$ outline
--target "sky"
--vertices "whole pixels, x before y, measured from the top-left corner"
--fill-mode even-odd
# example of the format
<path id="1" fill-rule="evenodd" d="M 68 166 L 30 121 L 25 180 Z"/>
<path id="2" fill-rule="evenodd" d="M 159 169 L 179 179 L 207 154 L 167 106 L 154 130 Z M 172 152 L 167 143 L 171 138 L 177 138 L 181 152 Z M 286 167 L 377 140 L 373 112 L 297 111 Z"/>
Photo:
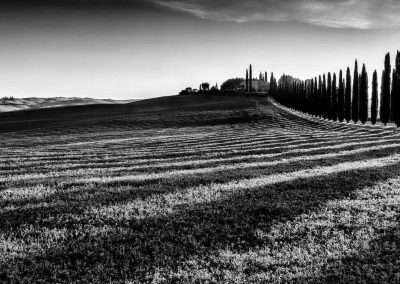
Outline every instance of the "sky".
<path id="1" fill-rule="evenodd" d="M 394 0 L 184 0 L 3 0 L 0 5 L 0 96 L 29 97 L 83 97 L 125 99 L 147 98 L 177 94 L 182 89 L 189 86 L 197 88 L 203 81 L 219 85 L 228 78 L 244 77 L 248 64 L 253 64 L 253 74 L 266 71 L 278 77 L 285 73 L 301 79 L 307 79 L 323 73 L 336 72 L 349 66 L 353 69 L 355 59 L 365 64 L 369 73 L 376 69 L 381 73 L 385 52 L 391 52 L 393 62 L 396 50 L 400 48 L 400 1 Z"/>

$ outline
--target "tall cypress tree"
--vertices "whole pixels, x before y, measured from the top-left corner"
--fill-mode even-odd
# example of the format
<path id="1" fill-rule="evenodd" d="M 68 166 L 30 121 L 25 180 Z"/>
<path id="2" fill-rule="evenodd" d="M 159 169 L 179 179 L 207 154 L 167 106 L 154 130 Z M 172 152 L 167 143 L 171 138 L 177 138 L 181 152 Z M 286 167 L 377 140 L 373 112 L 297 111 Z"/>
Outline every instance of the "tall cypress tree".
<path id="1" fill-rule="evenodd" d="M 351 99 L 351 76 L 350 69 L 349 67 L 347 68 L 346 77 L 345 98 L 345 118 L 348 123 L 351 119 L 352 118 L 351 113 L 352 104 Z"/>
<path id="2" fill-rule="evenodd" d="M 247 69 L 246 70 L 246 84 L 245 89 L 246 87 L 245 91 L 248 92 L 249 88 L 249 73 Z"/>
<path id="3" fill-rule="evenodd" d="M 341 122 L 345 121 L 344 120 L 344 99 L 345 101 L 344 94 L 344 85 L 343 74 L 342 70 L 340 70 L 339 77 L 339 81 L 338 100 L 338 120 Z"/>
<path id="4" fill-rule="evenodd" d="M 359 119 L 359 81 L 358 64 L 356 59 L 355 63 L 354 76 L 353 81 L 354 79 L 353 86 L 353 90 L 352 109 L 352 118 L 355 123 L 357 123 Z"/>
<path id="5" fill-rule="evenodd" d="M 318 110 L 319 112 L 318 105 L 318 84 L 317 77 L 315 77 L 314 82 L 314 92 L 313 90 L 314 95 L 313 104 L 313 113 L 316 117 L 318 114 Z"/>
<path id="6" fill-rule="evenodd" d="M 321 75 L 319 75 L 318 86 L 318 116 L 321 118 L 323 115 L 323 111 L 322 107 L 323 105 L 322 88 L 322 79 Z"/>
<path id="7" fill-rule="evenodd" d="M 332 118 L 332 81 L 331 74 L 329 71 L 327 79 L 327 97 L 328 105 L 327 116 L 330 121 Z"/>
<path id="8" fill-rule="evenodd" d="M 266 71 L 264 75 L 265 82 L 268 82 L 268 78 L 267 73 Z"/>
<path id="9" fill-rule="evenodd" d="M 382 99 L 384 87 L 385 74 L 385 70 L 382 71 L 381 79 L 380 96 L 379 114 L 379 116 L 381 120 L 382 104 Z"/>
<path id="10" fill-rule="evenodd" d="M 327 92 L 326 80 L 326 76 L 327 75 L 323 74 L 322 93 L 323 104 L 321 108 L 322 108 L 323 114 L 323 118 L 325 119 L 329 118 L 328 117 L 327 113 L 329 109 L 328 107 Z"/>
<path id="11" fill-rule="evenodd" d="M 275 95 L 274 90 L 275 85 L 274 82 L 274 77 L 273 72 L 271 72 L 270 83 L 270 95 L 273 96 Z"/>
<path id="12" fill-rule="evenodd" d="M 396 92 L 394 93 L 395 99 L 395 105 L 392 107 L 396 110 L 394 110 L 395 122 L 398 128 L 400 125 L 400 53 L 398 50 L 396 57 Z"/>
<path id="13" fill-rule="evenodd" d="M 250 63 L 249 74 L 249 93 L 252 93 L 253 89 L 252 82 L 253 77 L 252 79 L 252 66 Z"/>
<path id="14" fill-rule="evenodd" d="M 332 117 L 333 121 L 337 121 L 338 117 L 338 101 L 337 86 L 337 82 L 336 73 L 333 74 L 332 87 Z"/>
<path id="15" fill-rule="evenodd" d="M 365 64 L 363 64 L 360 82 L 360 97 L 359 114 L 360 120 L 364 125 L 368 118 L 368 76 L 366 70 Z"/>
<path id="16" fill-rule="evenodd" d="M 307 80 L 306 82 L 306 86 L 305 103 L 305 112 L 309 114 L 310 114 L 311 110 L 311 98 L 312 94 L 311 87 L 312 83 L 311 80 Z"/>
<path id="17" fill-rule="evenodd" d="M 305 112 L 306 110 L 306 105 L 305 101 L 306 97 L 306 85 L 305 81 L 302 81 L 301 90 L 301 106 L 302 112 Z"/>
<path id="18" fill-rule="evenodd" d="M 374 126 L 376 124 L 378 111 L 378 77 L 376 69 L 373 74 L 372 91 L 371 110 L 371 122 Z"/>
<path id="19" fill-rule="evenodd" d="M 310 87 L 309 102 L 309 114 L 313 114 L 314 103 L 313 99 L 314 101 L 314 79 L 312 78 L 310 83 Z"/>
<path id="20" fill-rule="evenodd" d="M 397 111 L 396 104 L 397 106 L 396 99 L 398 98 L 396 98 L 398 90 L 397 74 L 396 69 L 393 69 L 392 76 L 392 85 L 390 103 L 391 106 L 390 111 L 390 121 L 395 122 L 396 118 L 396 109 Z"/>
<path id="21" fill-rule="evenodd" d="M 383 124 L 385 125 L 389 122 L 390 116 L 390 94 L 391 72 L 390 55 L 388 52 L 385 57 L 385 69 L 384 69 L 382 78 L 381 97 L 380 118 Z"/>

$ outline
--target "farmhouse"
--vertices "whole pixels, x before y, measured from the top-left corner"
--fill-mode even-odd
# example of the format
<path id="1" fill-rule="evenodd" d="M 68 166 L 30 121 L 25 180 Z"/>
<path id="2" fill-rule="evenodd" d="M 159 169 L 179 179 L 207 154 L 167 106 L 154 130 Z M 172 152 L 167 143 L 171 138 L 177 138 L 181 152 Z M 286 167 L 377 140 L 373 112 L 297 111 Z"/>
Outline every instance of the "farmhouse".
<path id="1" fill-rule="evenodd" d="M 255 92 L 267 92 L 269 89 L 269 83 L 266 81 L 257 79 L 253 79 L 252 82 L 252 86 L 255 90 Z M 245 89 L 246 87 L 246 80 L 243 80 L 240 84 L 240 89 Z"/>

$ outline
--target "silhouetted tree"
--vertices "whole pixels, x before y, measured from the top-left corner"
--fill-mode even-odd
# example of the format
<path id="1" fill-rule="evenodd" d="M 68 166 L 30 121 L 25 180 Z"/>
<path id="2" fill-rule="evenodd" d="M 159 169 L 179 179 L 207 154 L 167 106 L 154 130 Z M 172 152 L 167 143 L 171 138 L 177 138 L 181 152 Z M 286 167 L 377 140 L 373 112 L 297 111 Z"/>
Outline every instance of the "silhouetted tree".
<path id="1" fill-rule="evenodd" d="M 355 63 L 354 76 L 353 81 L 354 79 L 353 86 L 353 90 L 352 109 L 352 118 L 355 123 L 357 123 L 359 119 L 359 81 L 358 64 L 356 59 Z"/>
<path id="2" fill-rule="evenodd" d="M 376 69 L 373 74 L 372 91 L 371 110 L 371 122 L 374 126 L 376 124 L 378 111 L 378 77 Z"/>
<path id="3" fill-rule="evenodd" d="M 391 72 L 390 55 L 388 52 L 385 57 L 385 68 L 383 72 L 382 78 L 381 93 L 380 116 L 381 121 L 385 125 L 389 122 L 390 116 L 390 94 Z"/>
<path id="4" fill-rule="evenodd" d="M 323 105 L 321 106 L 323 111 L 323 118 L 326 119 L 328 118 L 329 104 L 328 105 L 327 91 L 326 80 L 326 76 L 327 75 L 323 74 L 322 91 Z"/>
<path id="5" fill-rule="evenodd" d="M 362 71 L 360 79 L 360 90 L 359 94 L 360 98 L 359 103 L 360 101 L 359 108 L 359 117 L 362 124 L 365 124 L 368 119 L 368 76 L 366 70 L 365 64 L 363 64 Z"/>
<path id="6" fill-rule="evenodd" d="M 212 95 L 216 95 L 220 94 L 217 83 L 216 85 L 211 87 L 209 91 L 209 94 Z"/>
<path id="7" fill-rule="evenodd" d="M 348 123 L 350 121 L 352 117 L 351 112 L 352 108 L 351 95 L 351 77 L 350 68 L 347 68 L 346 77 L 345 97 L 345 118 Z"/>
<path id="8" fill-rule="evenodd" d="M 314 89 L 313 94 L 314 92 L 313 107 L 313 115 L 317 116 L 319 111 L 318 100 L 318 84 L 317 77 L 315 77 L 314 80 Z"/>
<path id="9" fill-rule="evenodd" d="M 276 82 L 276 78 L 275 80 L 273 72 L 271 72 L 270 83 L 270 95 L 272 96 L 276 96 L 277 88 L 278 87 Z"/>
<path id="10" fill-rule="evenodd" d="M 322 117 L 324 112 L 323 109 L 323 105 L 322 88 L 322 77 L 323 76 L 319 75 L 318 82 L 318 100 L 317 98 L 318 106 L 318 115 L 320 118 Z"/>
<path id="11" fill-rule="evenodd" d="M 252 73 L 252 66 L 250 63 L 249 74 L 249 92 L 250 94 L 253 90 L 252 81 L 253 80 Z"/>
<path id="12" fill-rule="evenodd" d="M 339 81 L 338 100 L 338 120 L 341 122 L 345 121 L 344 120 L 344 85 L 343 74 L 342 70 L 340 70 L 339 77 Z"/>
<path id="13" fill-rule="evenodd" d="M 249 90 L 249 73 L 247 69 L 246 70 L 246 76 L 245 91 L 248 92 Z M 221 87 L 222 89 L 222 86 Z"/>
<path id="14" fill-rule="evenodd" d="M 265 72 L 264 77 L 265 82 L 268 82 L 268 79 L 267 72 Z"/>
<path id="15" fill-rule="evenodd" d="M 398 128 L 400 125 L 400 52 L 398 51 L 397 50 L 396 61 L 396 89 L 394 93 L 395 98 L 394 103 L 396 105 L 392 106 L 394 109 L 395 122 Z"/>
<path id="16" fill-rule="evenodd" d="M 398 85 L 397 74 L 396 69 L 393 69 L 392 76 L 392 84 L 390 104 L 391 105 L 390 112 L 390 121 L 395 122 L 396 118 L 397 106 L 397 102 L 396 104 L 398 90 L 399 86 Z"/>
<path id="17" fill-rule="evenodd" d="M 228 90 L 234 90 L 238 89 L 241 85 L 243 81 L 243 78 L 232 78 L 234 79 L 229 79 L 222 83 L 221 88 L 221 90 L 225 91 Z"/>
<path id="18" fill-rule="evenodd" d="M 332 81 L 331 74 L 329 71 L 327 79 L 327 91 L 328 107 L 327 116 L 330 121 L 332 118 L 333 109 L 332 102 Z"/>
<path id="19" fill-rule="evenodd" d="M 193 93 L 193 89 L 190 87 L 189 87 L 185 88 L 186 89 L 180 91 L 179 95 L 189 95 Z"/>
<path id="20" fill-rule="evenodd" d="M 337 85 L 337 80 L 335 72 L 333 75 L 332 86 L 332 119 L 333 121 L 337 121 L 338 117 L 338 102 Z"/>
<path id="21" fill-rule="evenodd" d="M 314 79 L 312 78 L 309 84 L 310 84 L 309 89 L 310 87 L 309 94 L 308 109 L 308 113 L 312 115 L 314 111 Z"/>
<path id="22" fill-rule="evenodd" d="M 201 86 L 201 90 L 205 91 L 209 91 L 210 87 L 210 84 L 208 83 L 202 83 Z"/>

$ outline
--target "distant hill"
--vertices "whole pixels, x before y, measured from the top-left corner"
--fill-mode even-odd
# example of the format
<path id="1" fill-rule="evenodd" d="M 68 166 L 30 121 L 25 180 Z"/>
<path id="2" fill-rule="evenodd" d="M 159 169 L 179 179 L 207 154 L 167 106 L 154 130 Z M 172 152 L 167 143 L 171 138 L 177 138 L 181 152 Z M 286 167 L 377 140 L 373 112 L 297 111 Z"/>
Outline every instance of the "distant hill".
<path id="1" fill-rule="evenodd" d="M 266 99 L 258 97 L 236 96 L 169 96 L 137 101 L 130 103 L 112 103 L 77 105 L 70 105 L 54 108 L 39 108 L 0 113 L 0 134 L 5 132 L 21 130 L 30 130 L 40 128 L 63 127 L 67 125 L 70 129 L 75 125 L 80 129 L 96 129 L 95 124 L 112 129 L 155 128 L 209 125 L 255 121 L 273 116 L 270 110 L 265 109 Z"/>
<path id="2" fill-rule="evenodd" d="M 138 100 L 122 100 L 100 99 L 87 98 L 71 97 L 63 97 L 41 98 L 32 97 L 30 98 L 14 98 L 13 100 L 7 99 L 0 99 L 0 112 L 6 112 L 22 110 L 44 108 L 56 107 L 67 106 L 84 105 L 99 104 L 123 104 L 133 102 Z"/>

